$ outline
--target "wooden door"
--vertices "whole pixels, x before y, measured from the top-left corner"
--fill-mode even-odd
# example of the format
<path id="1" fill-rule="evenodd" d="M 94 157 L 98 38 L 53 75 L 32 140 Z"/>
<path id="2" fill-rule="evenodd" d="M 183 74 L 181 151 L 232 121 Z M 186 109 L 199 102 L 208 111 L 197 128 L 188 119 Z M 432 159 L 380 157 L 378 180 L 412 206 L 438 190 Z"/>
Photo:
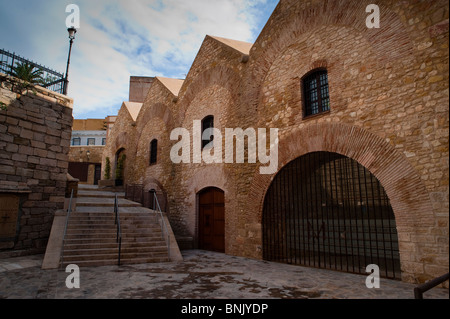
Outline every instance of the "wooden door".
<path id="1" fill-rule="evenodd" d="M 199 249 L 225 253 L 225 215 L 224 192 L 216 188 L 209 188 L 199 194 Z"/>

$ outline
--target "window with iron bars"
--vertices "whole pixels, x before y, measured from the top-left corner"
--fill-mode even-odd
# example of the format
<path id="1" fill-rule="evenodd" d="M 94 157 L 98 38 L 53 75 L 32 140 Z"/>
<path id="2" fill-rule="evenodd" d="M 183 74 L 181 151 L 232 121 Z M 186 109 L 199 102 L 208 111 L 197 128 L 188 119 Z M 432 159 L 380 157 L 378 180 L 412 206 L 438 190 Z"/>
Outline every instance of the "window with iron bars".
<path id="1" fill-rule="evenodd" d="M 318 70 L 313 72 L 306 76 L 303 80 L 304 104 L 304 117 L 307 117 L 331 111 L 330 110 L 330 101 L 328 79 L 328 72 L 325 70 Z"/>

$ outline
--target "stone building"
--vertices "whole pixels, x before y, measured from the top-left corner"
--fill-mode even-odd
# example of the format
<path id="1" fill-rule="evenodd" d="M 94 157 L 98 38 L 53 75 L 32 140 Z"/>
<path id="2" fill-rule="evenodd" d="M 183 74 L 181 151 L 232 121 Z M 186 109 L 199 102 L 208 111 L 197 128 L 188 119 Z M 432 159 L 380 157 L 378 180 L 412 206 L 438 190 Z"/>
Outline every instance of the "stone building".
<path id="1" fill-rule="evenodd" d="M 379 0 L 380 28 L 368 28 L 366 7 L 374 1 L 311 1 L 281 0 L 254 44 L 206 36 L 185 81 L 157 78 L 152 82 L 142 104 L 123 104 L 102 157 L 116 160 L 119 154 L 126 154 L 125 184 L 138 186 L 144 198 L 155 191 L 166 210 L 181 247 L 195 247 L 240 256 L 364 274 L 367 264 L 380 265 L 382 276 L 412 282 L 423 282 L 448 272 L 448 211 L 449 207 L 448 142 L 449 127 L 448 92 L 448 5 L 446 1 L 407 1 Z M 173 129 L 183 128 L 190 132 L 191 144 L 196 144 L 195 125 L 205 128 L 214 127 L 225 137 L 227 128 L 278 129 L 278 168 L 274 174 L 261 174 L 262 163 L 253 161 L 251 144 L 245 143 L 245 163 L 230 163 L 223 158 L 222 163 L 173 163 L 170 152 L 180 139 L 170 140 Z M 215 136 L 211 152 L 228 146 Z"/>
<path id="2" fill-rule="evenodd" d="M 75 120 L 72 128 L 71 145 L 69 155 L 69 174 L 84 184 L 98 185 L 98 182 L 101 178 L 101 165 L 103 149 L 106 144 L 108 132 L 110 124 L 107 117 L 106 119 L 95 119 Z"/>

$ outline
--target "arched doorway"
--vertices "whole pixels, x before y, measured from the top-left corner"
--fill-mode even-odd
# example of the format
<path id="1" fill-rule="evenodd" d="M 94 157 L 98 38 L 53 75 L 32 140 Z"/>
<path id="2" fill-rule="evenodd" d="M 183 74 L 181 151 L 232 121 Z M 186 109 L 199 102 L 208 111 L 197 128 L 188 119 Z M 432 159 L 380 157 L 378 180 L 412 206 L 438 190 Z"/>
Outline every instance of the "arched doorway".
<path id="1" fill-rule="evenodd" d="M 301 157 L 286 165 L 277 175 L 266 193 L 263 211 L 263 256 L 265 260 L 364 274 L 368 265 L 375 264 L 379 266 L 383 277 L 397 279 L 401 279 L 399 248 L 395 217 L 387 195 L 383 187 L 371 172 L 357 162 L 340 154 L 325 152 L 314 152 Z"/>
<path id="2" fill-rule="evenodd" d="M 126 154 L 126 149 L 122 148 L 116 152 L 115 161 L 114 173 L 116 186 L 123 186 L 124 184 L 125 178 L 125 174 Z"/>
<path id="3" fill-rule="evenodd" d="M 225 215 L 224 192 L 217 188 L 207 188 L 198 194 L 199 205 L 198 224 L 198 243 L 199 249 L 200 249 L 225 253 Z"/>

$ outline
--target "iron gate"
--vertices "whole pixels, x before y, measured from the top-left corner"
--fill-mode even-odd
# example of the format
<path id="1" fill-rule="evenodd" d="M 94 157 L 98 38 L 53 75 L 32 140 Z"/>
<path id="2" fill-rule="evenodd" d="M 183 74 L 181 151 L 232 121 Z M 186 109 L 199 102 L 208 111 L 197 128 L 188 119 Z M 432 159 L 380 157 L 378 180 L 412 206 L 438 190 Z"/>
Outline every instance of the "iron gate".
<path id="1" fill-rule="evenodd" d="M 350 158 L 335 153 L 315 152 L 304 156 L 290 163 L 276 176 L 265 197 L 263 216 L 263 256 L 265 260 L 355 273 L 366 274 L 366 267 L 370 264 L 379 265 L 382 277 L 400 279 L 401 274 L 397 232 L 394 214 L 387 196 L 380 182 L 364 167 Z"/>

